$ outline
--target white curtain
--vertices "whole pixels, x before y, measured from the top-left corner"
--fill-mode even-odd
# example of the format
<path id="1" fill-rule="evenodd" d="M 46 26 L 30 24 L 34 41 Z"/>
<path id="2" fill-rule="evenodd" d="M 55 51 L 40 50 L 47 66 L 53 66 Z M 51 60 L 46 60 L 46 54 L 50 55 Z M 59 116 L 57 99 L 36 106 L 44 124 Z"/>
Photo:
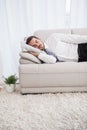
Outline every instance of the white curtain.
<path id="1" fill-rule="evenodd" d="M 42 29 L 62 28 L 65 27 L 65 0 L 0 0 L 0 49 L 1 47 L 0 54 L 0 63 L 2 62 L 2 66 L 0 66 L 0 72 L 2 69 L 2 75 L 7 76 L 13 74 L 18 74 L 19 57 L 20 47 L 20 41 L 26 36 L 32 35 L 35 30 Z"/>
<path id="2" fill-rule="evenodd" d="M 87 0 L 71 0 L 71 6 L 70 19 L 70 27 L 79 28 L 79 27 L 82 28 L 87 28 Z"/>
<path id="3" fill-rule="evenodd" d="M 87 27 L 87 20 L 86 16 L 87 8 L 87 0 L 68 0 L 71 1 L 71 5 L 68 7 L 71 7 L 67 17 L 66 2 L 67 0 L 0 0 L 0 74 L 5 76 L 5 77 L 12 74 L 17 74 L 18 76 L 19 57 L 19 53 L 21 50 L 20 45 L 20 41 L 26 36 L 32 35 L 35 30 L 42 29 L 53 29 L 64 28 L 68 27 L 67 24 L 67 18 L 68 18 L 68 22 L 69 27 Z"/>

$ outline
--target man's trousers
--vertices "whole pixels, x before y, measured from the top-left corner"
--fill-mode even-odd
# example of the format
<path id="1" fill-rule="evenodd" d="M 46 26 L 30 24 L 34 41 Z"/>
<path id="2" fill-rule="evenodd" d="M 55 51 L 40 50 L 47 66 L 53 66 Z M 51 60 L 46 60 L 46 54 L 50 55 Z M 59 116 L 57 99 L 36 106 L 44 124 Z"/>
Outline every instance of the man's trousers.
<path id="1" fill-rule="evenodd" d="M 87 43 L 81 43 L 83 44 L 78 44 L 78 57 L 79 55 L 78 62 L 80 62 L 87 61 Z"/>

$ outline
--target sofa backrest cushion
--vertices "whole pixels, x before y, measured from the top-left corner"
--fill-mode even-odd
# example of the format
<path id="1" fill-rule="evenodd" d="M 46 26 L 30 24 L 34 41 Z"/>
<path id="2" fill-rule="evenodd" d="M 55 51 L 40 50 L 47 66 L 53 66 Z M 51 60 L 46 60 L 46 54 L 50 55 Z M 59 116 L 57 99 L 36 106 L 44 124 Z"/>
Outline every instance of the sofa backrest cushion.
<path id="1" fill-rule="evenodd" d="M 51 34 L 56 33 L 60 33 L 71 34 L 71 29 L 52 29 L 54 30 L 49 29 L 47 30 L 39 30 L 35 31 L 34 35 L 42 39 L 42 40 L 44 43 L 46 39 L 47 41 L 47 39 Z"/>
<path id="2" fill-rule="evenodd" d="M 75 29 L 71 29 L 71 34 L 78 34 L 83 35 L 87 35 L 87 28 L 77 28 Z"/>
<path id="3" fill-rule="evenodd" d="M 71 29 L 53 29 L 43 30 L 39 30 L 35 31 L 34 35 L 40 38 L 44 41 L 53 33 L 59 33 L 70 34 L 74 34 L 87 35 L 87 28 L 75 28 Z"/>

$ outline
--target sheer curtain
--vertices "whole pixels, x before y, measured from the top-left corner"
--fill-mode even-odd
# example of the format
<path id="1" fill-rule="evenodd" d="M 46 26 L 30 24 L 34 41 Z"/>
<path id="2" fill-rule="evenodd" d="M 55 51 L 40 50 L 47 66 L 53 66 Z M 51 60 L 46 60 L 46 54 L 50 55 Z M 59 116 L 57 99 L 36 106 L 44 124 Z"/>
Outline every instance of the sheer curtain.
<path id="1" fill-rule="evenodd" d="M 21 49 L 20 46 L 20 42 L 25 36 L 32 35 L 35 30 L 40 29 L 44 29 L 61 28 L 65 27 L 65 0 L 0 0 L 0 49 L 1 47 L 0 54 L 0 64 L 2 61 L 2 65 L 0 66 L 0 70 L 2 74 L 2 75 L 7 76 L 13 74 L 18 74 L 19 57 L 19 53 Z"/>
<path id="2" fill-rule="evenodd" d="M 79 28 L 79 27 L 82 28 L 87 28 L 87 0 L 71 0 L 71 6 L 70 19 L 70 27 Z"/>
<path id="3" fill-rule="evenodd" d="M 20 45 L 20 41 L 26 36 L 32 35 L 35 30 L 42 29 L 54 29 L 72 27 L 87 27 L 87 20 L 86 16 L 87 8 L 87 0 L 0 0 L 0 75 L 4 75 L 5 77 L 12 74 L 17 74 L 18 76 L 19 55 L 19 53 L 21 50 Z M 71 1 L 70 5 L 69 6 L 70 9 L 67 16 L 66 4 L 66 1 Z M 68 20 L 68 27 L 67 24 L 67 18 Z"/>

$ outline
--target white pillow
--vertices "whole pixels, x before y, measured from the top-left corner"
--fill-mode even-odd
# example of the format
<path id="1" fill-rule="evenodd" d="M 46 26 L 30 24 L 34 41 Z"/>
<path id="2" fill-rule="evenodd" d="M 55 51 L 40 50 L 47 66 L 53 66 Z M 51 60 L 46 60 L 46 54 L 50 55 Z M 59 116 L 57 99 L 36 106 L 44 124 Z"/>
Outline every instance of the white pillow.
<path id="1" fill-rule="evenodd" d="M 42 62 L 40 60 L 31 54 L 26 52 L 20 52 L 21 59 L 22 58 L 24 58 L 29 60 L 35 63 L 41 64 L 40 63 Z"/>
<path id="2" fill-rule="evenodd" d="M 41 53 L 42 51 L 38 49 L 26 44 L 24 40 L 22 43 L 21 41 L 21 45 L 22 51 L 32 51 L 37 53 Z"/>
<path id="3" fill-rule="evenodd" d="M 36 64 L 32 61 L 28 60 L 24 58 L 20 58 L 19 60 L 20 64 Z"/>

